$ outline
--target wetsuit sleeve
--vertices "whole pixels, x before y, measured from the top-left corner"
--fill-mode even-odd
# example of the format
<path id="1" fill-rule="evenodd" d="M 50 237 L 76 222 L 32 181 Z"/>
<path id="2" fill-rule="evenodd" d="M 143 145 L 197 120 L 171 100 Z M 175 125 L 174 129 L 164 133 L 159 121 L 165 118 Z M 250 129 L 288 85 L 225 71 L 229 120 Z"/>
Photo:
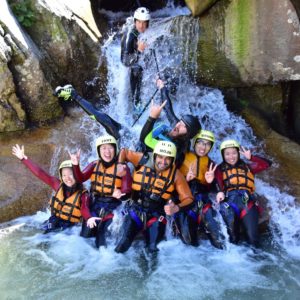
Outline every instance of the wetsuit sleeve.
<path id="1" fill-rule="evenodd" d="M 137 34 L 134 33 L 134 31 L 129 31 L 123 35 L 121 42 L 121 62 L 127 67 L 129 67 L 135 64 L 138 60 L 139 53 L 137 50 Z"/>
<path id="2" fill-rule="evenodd" d="M 98 161 L 93 161 L 95 162 L 91 162 L 82 172 L 79 165 L 72 165 L 74 174 L 76 181 L 78 181 L 80 183 L 87 181 L 91 176 L 93 172 L 93 170 L 97 162 Z"/>
<path id="3" fill-rule="evenodd" d="M 101 112 L 94 107 L 90 102 L 83 98 L 75 92 L 73 92 L 72 95 L 72 99 L 77 102 L 80 107 L 92 118 L 98 122 L 104 127 L 108 134 L 113 135 L 116 139 L 120 139 L 119 131 L 122 127 L 121 124 L 116 121 L 106 114 Z"/>
<path id="4" fill-rule="evenodd" d="M 154 147 L 152 148 L 146 145 L 145 142 L 147 136 L 151 133 L 151 136 L 147 138 L 150 140 L 152 139 L 152 135 L 151 131 L 153 130 L 154 125 L 156 121 L 156 119 L 149 117 L 143 127 L 141 131 L 140 138 L 140 142 L 147 146 L 147 150 L 149 151 L 153 150 Z"/>
<path id="5" fill-rule="evenodd" d="M 178 194 L 180 203 L 177 205 L 181 208 L 182 207 L 184 207 L 192 203 L 193 201 L 193 197 L 190 189 L 186 180 L 182 174 L 178 169 L 176 172 L 175 181 L 174 179 L 175 188 Z"/>
<path id="6" fill-rule="evenodd" d="M 92 217 L 89 209 L 90 205 L 90 198 L 88 193 L 86 192 L 84 192 L 81 197 L 81 213 L 84 220 L 88 220 L 91 216 Z"/>
<path id="7" fill-rule="evenodd" d="M 271 166 L 271 161 L 268 160 L 264 158 L 257 156 L 252 155 L 250 161 L 251 161 L 248 165 L 250 169 L 253 174 L 256 174 L 260 172 L 265 170 Z"/>
<path id="8" fill-rule="evenodd" d="M 219 167 L 218 166 L 215 172 L 215 178 L 214 183 L 215 181 L 215 187 L 218 193 L 219 192 L 224 191 L 224 186 L 222 173 Z"/>
<path id="9" fill-rule="evenodd" d="M 22 159 L 21 161 L 31 172 L 33 174 L 42 181 L 46 184 L 50 186 L 52 189 L 57 190 L 59 187 L 61 183 L 61 181 L 57 178 L 49 174 L 44 170 L 38 166 L 38 165 L 28 158 L 29 159 Z"/>
<path id="10" fill-rule="evenodd" d="M 167 117 L 172 127 L 179 121 L 179 119 L 175 114 L 169 94 L 168 89 L 165 87 L 164 86 L 161 90 L 161 99 L 163 103 L 166 99 L 167 101 L 167 102 L 164 108 Z"/>
<path id="11" fill-rule="evenodd" d="M 143 156 L 143 153 L 139 152 L 135 152 L 125 148 L 122 148 L 119 155 L 119 159 L 118 161 L 119 163 L 130 162 L 136 167 L 138 166 Z"/>

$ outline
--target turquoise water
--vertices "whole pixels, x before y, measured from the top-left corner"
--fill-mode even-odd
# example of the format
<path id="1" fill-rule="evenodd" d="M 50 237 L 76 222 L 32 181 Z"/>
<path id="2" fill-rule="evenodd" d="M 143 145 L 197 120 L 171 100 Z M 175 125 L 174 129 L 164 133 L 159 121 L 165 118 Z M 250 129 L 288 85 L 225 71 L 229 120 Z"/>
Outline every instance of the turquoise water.
<path id="1" fill-rule="evenodd" d="M 263 246 L 261 250 L 253 250 L 246 246 L 237 246 L 228 244 L 226 250 L 219 250 L 212 247 L 205 239 L 199 248 L 195 248 L 184 245 L 178 239 L 170 238 L 159 245 L 160 250 L 157 256 L 151 256 L 144 251 L 142 240 L 138 240 L 126 254 L 117 254 L 113 251 L 115 240 L 111 239 L 107 248 L 95 249 L 93 239 L 84 239 L 79 236 L 80 228 L 76 227 L 68 231 L 55 234 L 43 235 L 38 228 L 47 214 L 40 212 L 36 215 L 18 219 L 9 224 L 2 224 L 0 236 L 1 243 L 0 258 L 0 281 L 1 299 L 163 299 L 250 299 L 254 297 L 258 299 L 298 299 L 300 283 L 300 265 L 299 260 L 290 256 L 268 236 L 263 236 Z M 110 230 L 116 231 L 117 227 Z"/>

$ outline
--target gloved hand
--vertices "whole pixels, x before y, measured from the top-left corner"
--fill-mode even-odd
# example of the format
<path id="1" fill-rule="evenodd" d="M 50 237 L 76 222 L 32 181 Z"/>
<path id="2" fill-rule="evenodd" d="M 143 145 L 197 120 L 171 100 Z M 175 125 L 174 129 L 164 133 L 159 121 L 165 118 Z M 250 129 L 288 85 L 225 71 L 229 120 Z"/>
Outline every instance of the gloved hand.
<path id="1" fill-rule="evenodd" d="M 155 126 L 152 132 L 152 134 L 153 138 L 157 138 L 158 137 L 162 134 L 169 132 L 172 129 L 169 126 L 163 123 L 158 123 L 157 126 Z"/>
<path id="2" fill-rule="evenodd" d="M 54 90 L 54 95 L 60 98 L 62 98 L 66 101 L 71 100 L 75 97 L 77 93 L 76 92 L 72 85 L 69 84 L 62 87 L 60 86 L 56 87 L 55 92 Z"/>

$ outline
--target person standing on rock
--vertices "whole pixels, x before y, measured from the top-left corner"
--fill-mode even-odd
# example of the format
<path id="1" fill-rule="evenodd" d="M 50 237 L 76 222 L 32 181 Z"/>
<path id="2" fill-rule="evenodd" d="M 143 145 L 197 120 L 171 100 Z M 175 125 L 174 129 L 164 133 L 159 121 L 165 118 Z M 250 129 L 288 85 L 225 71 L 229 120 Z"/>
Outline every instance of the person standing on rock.
<path id="1" fill-rule="evenodd" d="M 250 150 L 247 150 L 239 145 L 237 141 L 233 140 L 226 140 L 220 144 L 221 153 L 223 161 L 217 168 L 215 174 L 219 191 L 216 197 L 217 202 L 220 203 L 220 212 L 226 224 L 231 243 L 238 243 L 240 239 L 239 235 L 241 223 L 245 229 L 248 242 L 257 248 L 259 241 L 258 227 L 259 209 L 257 197 L 255 194 L 254 174 L 258 173 L 270 167 L 271 162 L 261 157 L 252 155 Z M 241 153 L 250 163 L 247 163 L 239 157 Z"/>
<path id="2" fill-rule="evenodd" d="M 75 180 L 72 168 L 72 164 L 70 160 L 66 160 L 61 163 L 59 167 L 59 178 L 50 175 L 25 155 L 24 146 L 20 146 L 17 144 L 12 147 L 12 154 L 18 158 L 35 176 L 48 185 L 55 191 L 55 195 L 50 200 L 51 216 L 43 225 L 44 233 L 63 230 L 71 227 L 77 224 L 81 221 L 82 216 L 85 217 L 85 212 L 81 210 L 82 204 L 89 202 L 89 194 L 83 187 L 83 185 Z"/>
<path id="3" fill-rule="evenodd" d="M 133 17 L 134 17 L 134 27 L 130 30 L 124 33 L 121 42 L 121 61 L 124 65 L 130 69 L 130 81 L 131 95 L 134 107 L 134 112 L 139 113 L 141 109 L 140 94 L 142 79 L 143 70 L 139 62 L 139 58 L 141 54 L 146 48 L 147 44 L 139 39 L 139 34 L 144 33 L 149 26 L 150 17 L 150 13 L 148 9 L 144 7 L 140 7 L 135 10 Z"/>

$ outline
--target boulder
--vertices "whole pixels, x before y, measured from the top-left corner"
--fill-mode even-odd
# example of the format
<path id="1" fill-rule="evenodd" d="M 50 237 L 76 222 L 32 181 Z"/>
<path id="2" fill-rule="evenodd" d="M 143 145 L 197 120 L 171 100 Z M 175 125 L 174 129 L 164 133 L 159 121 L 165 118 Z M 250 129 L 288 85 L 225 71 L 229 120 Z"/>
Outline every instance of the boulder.
<path id="1" fill-rule="evenodd" d="M 193 16 L 199 16 L 209 9 L 210 7 L 214 5 L 214 3 L 218 0 L 185 0 L 185 2 L 188 8 L 190 9 Z"/>
<path id="2" fill-rule="evenodd" d="M 235 0 L 224 0 L 217 2 L 208 12 L 199 18 L 201 34 L 198 45 L 198 81 L 211 86 L 224 87 L 234 87 L 273 84 L 282 81 L 298 80 L 300 76 L 300 31 L 299 20 L 295 9 L 290 0 L 275 2 L 271 0 L 262 1 L 258 0 L 247 1 Z"/>
<path id="3" fill-rule="evenodd" d="M 1 118 L 6 119 L 5 123 L 1 127 L 1 131 L 10 131 L 22 129 L 26 126 L 25 119 L 31 123 L 38 123 L 48 121 L 62 114 L 62 110 L 56 98 L 52 96 L 52 88 L 46 79 L 40 63 L 41 58 L 41 54 L 35 45 L 20 26 L 12 14 L 6 2 L 7 1 L 3 1 L 1 7 L 0 13 L 1 35 L 0 40 L 4 50 L 1 55 L 1 68 L 0 73 L 3 80 L 0 90 L 2 103 L 1 112 Z M 12 124 L 15 119 L 15 126 Z M 9 114 L 13 119 L 9 119 Z"/>

